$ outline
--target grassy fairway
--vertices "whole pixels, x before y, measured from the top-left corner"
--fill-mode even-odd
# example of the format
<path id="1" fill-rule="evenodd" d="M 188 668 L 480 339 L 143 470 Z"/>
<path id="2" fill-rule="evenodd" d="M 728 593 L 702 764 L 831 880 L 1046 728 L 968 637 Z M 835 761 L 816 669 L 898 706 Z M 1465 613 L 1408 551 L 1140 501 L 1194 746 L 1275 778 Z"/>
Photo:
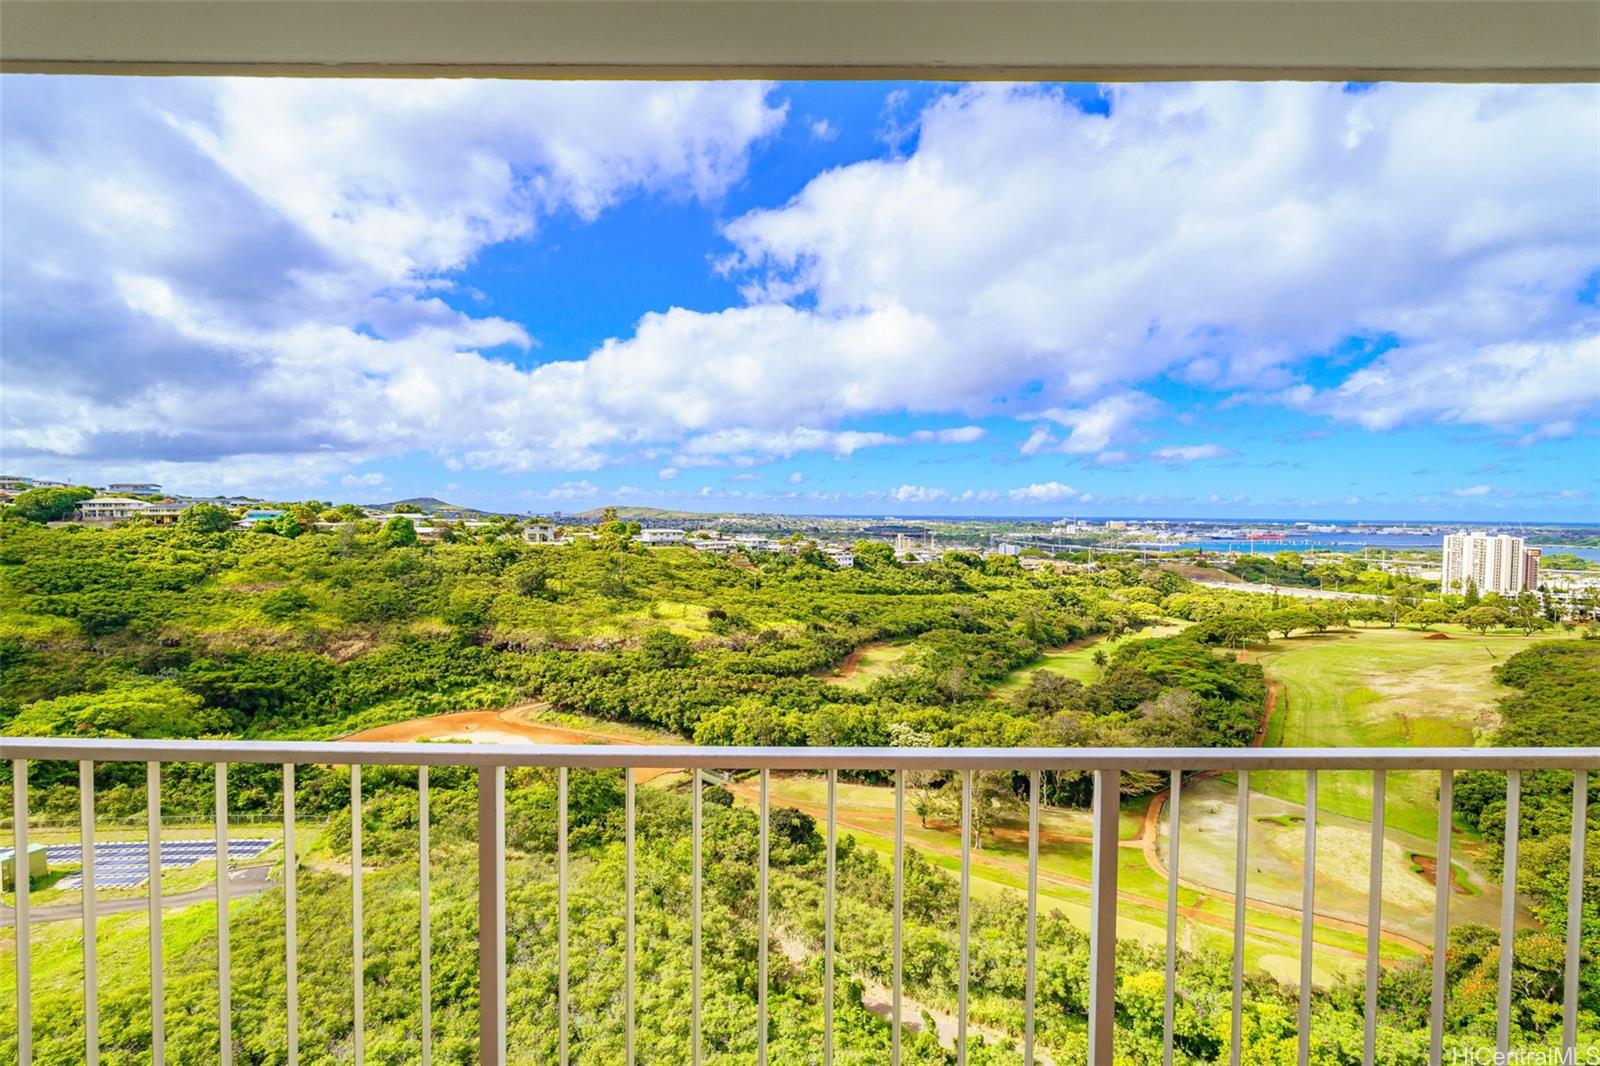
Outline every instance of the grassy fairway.
<path id="1" fill-rule="evenodd" d="M 1088 926 L 1092 828 L 1088 811 L 1049 809 L 1041 811 L 1040 892 L 1044 907 L 1059 910 L 1082 929 Z M 1118 935 L 1153 945 L 1164 943 L 1166 880 L 1148 866 L 1139 843 L 1146 799 L 1125 802 L 1120 819 Z M 972 851 L 972 891 L 976 898 L 1027 890 L 1026 813 L 1019 809 L 1000 819 L 981 849 Z M 1298 973 L 1299 918 L 1280 907 L 1257 904 L 1254 880 L 1246 941 L 1246 965 L 1292 981 Z M 839 834 L 853 836 L 863 846 L 886 855 L 892 854 L 894 834 L 893 789 L 840 783 L 837 791 Z M 1179 893 L 1181 942 L 1228 951 L 1231 945 L 1232 903 L 1202 879 L 1202 889 L 1185 883 Z M 912 797 L 908 790 L 905 840 L 934 864 L 954 874 L 960 871 L 960 838 L 953 812 L 943 811 L 924 827 L 912 812 Z M 1317 924 L 1316 980 L 1320 985 L 1360 971 L 1365 936 L 1339 924 Z M 772 778 L 772 804 L 798 807 L 821 821 L 826 813 L 825 783 L 815 776 L 779 775 Z M 1385 940 L 1383 958 L 1393 961 L 1417 957 L 1404 944 Z M 744 781 L 736 790 L 742 802 L 755 802 L 754 784 Z M 1218 880 L 1231 884 L 1231 865 L 1226 877 Z"/>
<path id="2" fill-rule="evenodd" d="M 1448 639 L 1407 629 L 1362 629 L 1280 640 L 1251 656 L 1264 666 L 1267 678 L 1282 685 L 1278 711 L 1268 741 L 1286 747 L 1399 747 L 1472 746 L 1497 725 L 1496 704 L 1505 690 L 1493 680 L 1492 670 L 1512 655 L 1549 636 L 1497 633 L 1484 637 L 1450 625 L 1440 630 Z M 1430 773 L 1389 774 L 1387 816 L 1392 827 L 1431 839 L 1436 832 L 1438 775 Z M 1371 818 L 1371 774 L 1340 772 L 1321 775 L 1319 801 L 1324 810 L 1355 818 Z M 1304 800 L 1304 776 L 1298 773 L 1260 773 L 1252 775 L 1252 788 L 1298 803 Z"/>
<path id="3" fill-rule="evenodd" d="M 996 695 L 1003 695 L 1026 687 L 1034 673 L 1040 670 L 1049 670 L 1088 684 L 1099 676 L 1099 669 L 1093 662 L 1096 651 L 1111 652 L 1125 641 L 1170 636 L 1181 631 L 1185 623 L 1158 625 L 1114 639 L 1108 639 L 1102 636 L 1092 637 L 1061 649 L 1048 650 L 1035 662 L 1014 672 L 994 690 Z"/>
<path id="4" fill-rule="evenodd" d="M 858 650 L 850 656 L 837 672 L 825 678 L 827 683 L 853 689 L 864 689 L 886 674 L 916 649 L 916 644 L 911 641 L 902 642 L 869 645 Z"/>

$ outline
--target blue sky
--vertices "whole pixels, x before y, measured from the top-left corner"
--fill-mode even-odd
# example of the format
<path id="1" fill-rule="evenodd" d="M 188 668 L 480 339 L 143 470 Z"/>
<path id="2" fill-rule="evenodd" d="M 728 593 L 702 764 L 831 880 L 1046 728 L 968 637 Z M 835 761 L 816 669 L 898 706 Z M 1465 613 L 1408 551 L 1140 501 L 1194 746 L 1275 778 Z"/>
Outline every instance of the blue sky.
<path id="1" fill-rule="evenodd" d="M 870 514 L 1186 515 L 1600 521 L 1600 91 L 1592 86 L 976 86 L 872 83 L 764 84 L 123 80 L 7 76 L 1 79 L 0 447 L 7 472 L 94 481 L 154 479 L 178 490 L 368 500 L 427 494 L 475 505 L 541 513 L 615 503 L 698 509 Z"/>

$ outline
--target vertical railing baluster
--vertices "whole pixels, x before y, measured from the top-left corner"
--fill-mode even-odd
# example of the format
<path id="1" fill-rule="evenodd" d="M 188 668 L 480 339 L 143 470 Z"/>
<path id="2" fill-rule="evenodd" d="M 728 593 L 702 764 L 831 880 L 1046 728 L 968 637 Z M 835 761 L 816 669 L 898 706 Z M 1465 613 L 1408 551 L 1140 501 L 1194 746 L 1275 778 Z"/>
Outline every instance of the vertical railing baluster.
<path id="1" fill-rule="evenodd" d="M 1504 851 L 1497 1005 L 1496 1051 L 1503 1058 L 1509 1049 L 1511 1002 L 1517 892 L 1517 870 L 1519 837 L 1521 778 L 1519 770 L 1513 769 L 1507 773 L 1507 797 Z"/>
<path id="2" fill-rule="evenodd" d="M 961 773 L 961 855 L 959 907 L 958 958 L 957 1065 L 965 1066 L 967 1059 L 967 1033 L 970 955 L 970 866 L 973 778 L 972 771 L 968 770 Z"/>
<path id="3" fill-rule="evenodd" d="M 163 1066 L 165 1059 L 164 1003 L 164 965 L 161 868 L 161 831 L 160 762 L 147 762 L 147 913 L 151 998 L 151 1066 Z"/>
<path id="4" fill-rule="evenodd" d="M 362 818 L 363 811 L 360 764 L 352 764 L 350 782 L 352 902 L 353 1048 L 354 1066 L 362 1066 L 364 1059 L 364 956 Z"/>
<path id="5" fill-rule="evenodd" d="M 1585 844 L 1587 811 L 1588 773 L 1581 769 L 1574 772 L 1573 808 L 1570 845 L 1568 902 L 1563 993 L 1563 1050 L 1575 1056 L 1577 1045 L 1577 1020 L 1585 866 Z"/>
<path id="6" fill-rule="evenodd" d="M 833 1055 L 833 1018 L 836 864 L 837 839 L 836 805 L 837 771 L 830 768 L 827 773 L 826 845 L 823 1010 L 823 1066 L 831 1066 Z"/>
<path id="7" fill-rule="evenodd" d="M 558 841 L 558 1044 L 559 1066 L 569 1066 L 569 975 L 568 952 L 569 927 L 568 908 L 568 805 L 569 767 L 563 766 L 558 769 L 558 819 L 557 823 Z"/>
<path id="8" fill-rule="evenodd" d="M 702 769 L 696 768 L 693 772 L 692 831 L 691 941 L 691 1060 L 694 1066 L 699 1066 L 702 1058 L 701 989 L 702 927 L 701 911 L 702 903 L 702 796 L 703 788 Z"/>
<path id="9" fill-rule="evenodd" d="M 432 1066 L 431 947 L 431 864 L 429 767 L 421 764 L 418 768 L 419 868 L 419 982 L 421 1049 L 421 1066 Z"/>
<path id="10" fill-rule="evenodd" d="M 21 759 L 12 761 L 13 779 L 13 872 L 15 892 L 17 1044 L 19 1066 L 30 1066 L 32 1059 L 31 951 L 31 914 L 30 910 L 31 868 L 28 850 L 28 761 Z"/>
<path id="11" fill-rule="evenodd" d="M 902 767 L 896 770 L 895 799 L 894 877 L 892 971 L 891 1066 L 899 1066 L 901 1058 L 901 1021 L 903 970 L 904 849 L 905 789 L 906 769 Z"/>
<path id="12" fill-rule="evenodd" d="M 97 931 L 94 866 L 95 805 L 94 784 L 94 765 L 92 761 L 79 761 L 80 804 L 82 945 L 84 964 L 85 1045 L 87 1066 L 96 1066 L 99 1060 Z"/>
<path id="13" fill-rule="evenodd" d="M 1088 1046 L 1090 1066 L 1112 1066 L 1115 1029 L 1116 937 L 1120 795 L 1121 772 L 1117 770 L 1097 770 L 1095 774 L 1091 872 L 1092 884 L 1090 925 L 1091 929 L 1088 1020 Z"/>
<path id="14" fill-rule="evenodd" d="M 759 848 L 758 885 L 758 948 L 757 1059 L 758 1066 L 767 1066 L 768 1024 L 768 984 L 769 896 L 769 824 L 770 806 L 769 797 L 770 771 L 762 768 L 759 772 Z"/>
<path id="15" fill-rule="evenodd" d="M 229 917 L 229 880 L 227 763 L 219 762 L 214 765 L 215 789 L 214 830 L 215 835 L 219 1013 L 219 1046 L 221 1066 L 230 1066 L 233 1054 L 231 998 L 231 943 Z"/>
<path id="16" fill-rule="evenodd" d="M 298 936 L 297 925 L 297 853 L 295 796 L 295 767 L 293 763 L 283 763 L 284 895 L 286 988 L 286 1046 L 288 1066 L 297 1066 L 299 1054 Z"/>
<path id="17" fill-rule="evenodd" d="M 1237 814 L 1235 855 L 1236 859 L 1231 997 L 1230 1066 L 1239 1066 L 1241 1060 L 1246 897 L 1247 893 L 1249 809 L 1248 771 L 1240 769 L 1237 775 Z"/>
<path id="18" fill-rule="evenodd" d="M 636 780 L 633 768 L 625 768 L 625 933 L 624 956 L 624 1011 L 625 1015 L 624 1056 L 625 1066 L 633 1066 L 635 1037 L 635 945 L 636 907 L 635 903 L 636 881 Z"/>
<path id="19" fill-rule="evenodd" d="M 1038 887 L 1041 772 L 1036 769 L 1029 773 L 1029 833 L 1025 971 L 1024 1036 L 1024 1066 L 1035 1066 L 1035 1018 L 1037 963 Z"/>
<path id="20" fill-rule="evenodd" d="M 1168 807 L 1169 831 L 1169 850 L 1167 866 L 1167 915 L 1165 969 L 1165 992 L 1163 1022 L 1163 1066 L 1173 1066 L 1176 994 L 1176 960 L 1179 870 L 1180 812 L 1182 772 L 1174 769 L 1170 774 Z"/>
<path id="21" fill-rule="evenodd" d="M 1430 1063 L 1439 1066 L 1443 1060 L 1444 1019 L 1446 992 L 1446 959 L 1448 944 L 1449 910 L 1452 875 L 1451 848 L 1453 789 L 1453 770 L 1443 770 L 1440 777 L 1438 820 L 1437 825 L 1436 892 L 1430 1020 Z"/>
<path id="22" fill-rule="evenodd" d="M 504 766 L 481 766 L 477 772 L 478 795 L 479 1048 L 479 1066 L 504 1066 L 506 1053 L 505 960 L 505 856 L 504 839 L 505 771 Z"/>
<path id="23" fill-rule="evenodd" d="M 1306 800 L 1304 814 L 1304 862 L 1302 893 L 1302 914 L 1299 1003 L 1298 1066 L 1310 1066 L 1311 1015 L 1315 905 L 1315 848 L 1318 805 L 1318 773 L 1315 769 L 1306 771 Z"/>
<path id="24" fill-rule="evenodd" d="M 1375 1066 L 1380 967 L 1383 867 L 1384 862 L 1386 811 L 1386 771 L 1379 769 L 1373 772 L 1368 907 L 1368 920 L 1364 1000 L 1364 1027 L 1363 1066 Z"/>

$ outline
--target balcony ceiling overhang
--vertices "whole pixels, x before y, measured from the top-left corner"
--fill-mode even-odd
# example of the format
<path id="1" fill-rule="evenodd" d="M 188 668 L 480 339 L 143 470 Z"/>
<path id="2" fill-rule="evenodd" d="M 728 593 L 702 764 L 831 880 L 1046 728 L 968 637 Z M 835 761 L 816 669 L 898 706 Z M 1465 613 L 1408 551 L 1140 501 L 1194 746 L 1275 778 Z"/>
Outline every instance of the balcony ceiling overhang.
<path id="1" fill-rule="evenodd" d="M 1595 0 L 0 0 L 0 69 L 12 72 L 129 74 L 408 75 L 568 78 L 877 78 L 1114 80 L 1238 79 L 1493 81 L 1600 81 L 1600 3 Z"/>

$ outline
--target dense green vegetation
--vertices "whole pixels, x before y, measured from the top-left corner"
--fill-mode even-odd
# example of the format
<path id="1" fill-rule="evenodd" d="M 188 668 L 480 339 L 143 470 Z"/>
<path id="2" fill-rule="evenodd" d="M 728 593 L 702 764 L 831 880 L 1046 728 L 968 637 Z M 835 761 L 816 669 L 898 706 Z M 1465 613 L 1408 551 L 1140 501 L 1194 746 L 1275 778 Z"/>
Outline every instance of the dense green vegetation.
<path id="1" fill-rule="evenodd" d="M 1176 574 L 1130 562 L 1087 573 L 1025 572 L 1016 560 L 952 552 L 936 565 L 905 567 L 883 552 L 859 551 L 857 567 L 841 571 L 816 551 L 727 557 L 634 546 L 620 522 L 575 547 L 533 547 L 491 531 L 423 545 L 405 520 L 321 530 L 291 513 L 283 527 L 243 533 L 198 520 L 170 529 L 45 529 L 26 522 L 0 522 L 0 733 L 98 736 L 323 738 L 422 715 L 541 698 L 560 711 L 649 725 L 709 744 L 1242 745 L 1254 735 L 1266 691 L 1259 668 L 1222 649 L 1347 624 L 1358 610 L 1198 589 Z M 414 773 L 374 771 L 366 779 L 369 1055 L 404 1062 L 416 1042 Z M 615 774 L 574 777 L 574 952 L 577 1061 L 614 1062 L 620 1031 L 620 792 Z M 333 1061 L 348 1049 L 348 775 L 334 768 L 302 767 L 297 805 L 308 824 L 326 820 L 302 876 L 307 1061 Z M 687 1037 L 687 797 L 679 790 L 641 790 L 641 1032 L 653 1061 L 680 1062 Z M 754 819 L 719 792 L 707 806 L 709 1061 L 749 1061 L 754 1021 Z M 514 1042 L 531 1061 L 546 1061 L 553 1036 L 553 785 L 547 774 L 516 773 L 508 784 Z M 473 778 L 434 772 L 436 1013 L 441 1062 L 470 1062 L 475 1017 L 472 859 Z M 783 810 L 774 819 L 775 906 L 787 937 L 809 953 L 792 965 L 773 947 L 775 1061 L 807 1061 L 818 1044 L 821 844 L 807 815 Z M 841 842 L 840 1062 L 882 1062 L 888 1031 L 860 1005 L 861 980 L 886 980 L 890 881 L 881 857 Z M 1526 869 L 1545 924 L 1518 961 L 1519 1023 L 1529 1040 L 1549 1038 L 1560 986 L 1547 949 L 1559 940 L 1563 786 L 1529 775 L 1524 818 Z M 1596 642 L 1558 641 L 1560 661 L 1508 661 L 1504 743 L 1594 743 Z M 274 892 L 235 905 L 234 935 L 239 1062 L 281 1062 L 281 908 Z M 937 1010 L 954 1001 L 954 881 L 913 858 L 906 967 L 911 994 Z M 1022 917 L 1017 899 L 1004 895 L 975 906 L 974 1019 L 1008 1035 L 1020 1032 Z M 1083 936 L 1055 916 L 1041 930 L 1041 1038 L 1066 1060 L 1082 1046 L 1086 956 Z M 173 1044 L 188 1062 L 209 1057 L 207 907 L 177 920 L 168 990 Z M 1226 1060 L 1228 959 L 1202 951 L 1182 966 L 1179 1048 L 1190 1062 Z M 1129 1062 L 1152 1061 L 1160 1048 L 1160 964 L 1130 943 L 1120 948 L 1119 1043 Z M 1475 1047 L 1492 1018 L 1493 938 L 1470 926 L 1457 932 L 1452 1038 Z M 1404 966 L 1384 976 L 1384 1062 L 1414 1062 L 1425 1044 L 1427 972 Z M 1247 1062 L 1292 1062 L 1295 994 L 1264 976 L 1252 978 Z M 103 1008 L 119 1022 L 108 1061 L 138 1061 L 142 930 L 115 924 L 105 936 L 124 936 L 127 980 L 106 980 Z M 1318 994 L 1317 1061 L 1344 1064 L 1360 1049 L 1360 991 L 1342 986 Z M 1043 652 L 1095 634 L 1124 635 L 1086 681 L 1037 670 L 1021 688 L 1002 684 Z M 35 1000 L 42 1062 L 70 1061 L 76 1008 L 70 983 Z M 211 807 L 210 767 L 169 765 L 162 795 L 169 816 L 203 817 Z M 144 767 L 103 764 L 95 772 L 102 816 L 142 812 Z M 907 640 L 901 659 L 864 686 L 828 684 L 827 675 L 857 646 Z M 34 767 L 34 809 L 46 818 L 74 816 L 76 768 L 45 762 Z M 236 766 L 230 775 L 234 811 L 271 815 L 279 804 L 277 769 Z M 1020 775 L 983 774 L 979 820 L 1026 795 Z M 1463 781 L 1462 815 L 1492 836 L 1494 798 Z M 1600 922 L 1591 898 L 1584 1008 L 1589 1032 L 1600 1004 L 1592 963 Z M 1085 804 L 1086 780 L 1050 777 L 1048 802 Z M 1179 635 L 1139 640 L 1137 631 L 1165 616 L 1197 622 Z M 950 1058 L 926 1037 L 909 1062 Z M 1159 787 L 1154 777 L 1128 774 L 1129 795 Z M 1012 1051 L 983 1052 L 972 1061 L 1016 1062 Z M 1488 1007 L 1468 993 L 1490 973 Z M 1582 717 L 1592 732 L 1579 734 L 1552 724 Z"/>
<path id="2" fill-rule="evenodd" d="M 1567 746 L 1600 749 L 1600 641 L 1566 641 L 1541 644 L 1514 656 L 1495 672 L 1500 681 L 1516 690 L 1501 702 L 1502 725 L 1494 740 L 1500 746 Z M 1529 896 L 1543 930 L 1519 933 L 1518 952 L 1554 967 L 1567 927 L 1567 901 L 1574 781 L 1570 771 L 1535 771 L 1522 774 L 1517 884 Z M 1584 1000 L 1593 1009 L 1600 1005 L 1600 848 L 1592 843 L 1600 837 L 1600 773 L 1588 777 L 1587 830 L 1583 920 L 1586 961 L 1583 970 Z M 1497 867 L 1502 861 L 1506 827 L 1506 780 L 1504 774 L 1465 773 L 1456 788 L 1461 820 L 1480 829 L 1496 846 Z M 1492 1003 L 1498 950 L 1491 942 L 1476 950 L 1476 965 L 1461 964 L 1468 975 L 1457 1010 L 1480 1011 Z M 1556 1008 L 1548 999 L 1518 999 L 1531 1024 L 1545 1024 Z"/>

